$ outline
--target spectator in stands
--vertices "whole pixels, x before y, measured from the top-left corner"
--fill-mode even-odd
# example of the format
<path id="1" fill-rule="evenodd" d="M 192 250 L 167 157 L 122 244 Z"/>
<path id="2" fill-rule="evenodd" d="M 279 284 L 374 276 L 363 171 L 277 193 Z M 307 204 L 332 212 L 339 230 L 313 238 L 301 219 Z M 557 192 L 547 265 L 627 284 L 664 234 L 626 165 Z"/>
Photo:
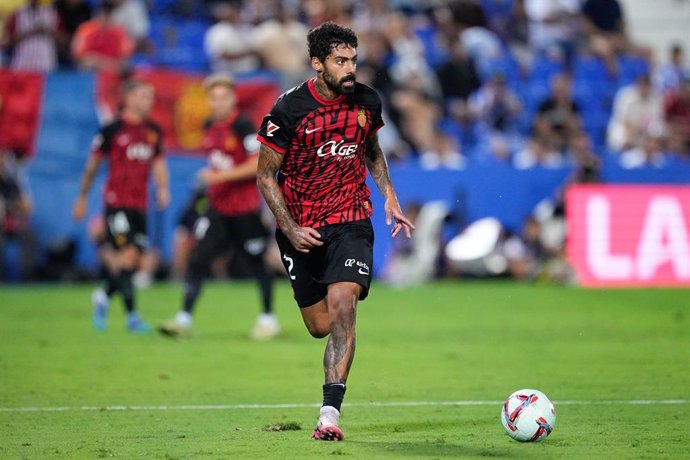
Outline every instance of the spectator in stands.
<path id="1" fill-rule="evenodd" d="M 146 6 L 142 0 L 113 0 L 115 5 L 112 15 L 113 22 L 124 27 L 135 44 L 135 50 L 144 52 L 148 50 L 149 44 L 148 38 L 150 26 L 148 12 Z"/>
<path id="2" fill-rule="evenodd" d="M 567 161 L 573 165 L 578 167 L 582 165 L 595 163 L 599 161 L 598 156 L 592 147 L 592 142 L 590 137 L 585 130 L 580 130 L 570 140 L 567 152 Z"/>
<path id="3" fill-rule="evenodd" d="M 511 53 L 519 63 L 521 69 L 527 69 L 531 68 L 533 61 L 533 51 L 529 45 L 529 21 L 525 5 L 525 0 L 514 0 L 513 2 L 511 15 L 505 31 L 506 37 L 505 39 L 507 43 Z"/>
<path id="4" fill-rule="evenodd" d="M 419 85 L 424 92 L 437 97 L 441 97 L 440 88 L 435 74 L 426 61 L 424 46 L 421 40 L 414 32 L 407 17 L 401 13 L 396 12 L 390 14 L 384 28 L 385 37 L 389 44 L 392 54 L 391 58 L 393 62 L 390 68 L 390 74 L 396 84 L 401 85 L 406 85 L 408 79 L 413 75 L 416 80 L 414 85 Z"/>
<path id="5" fill-rule="evenodd" d="M 128 68 L 129 60 L 134 50 L 134 44 L 126 29 L 114 21 L 113 14 L 116 5 L 115 0 L 103 0 L 100 11 L 96 17 L 80 25 L 75 34 L 72 44 L 72 54 L 81 69 L 102 71 L 119 74 Z"/>
<path id="6" fill-rule="evenodd" d="M 217 22 L 207 30 L 204 40 L 204 49 L 210 61 L 212 71 L 216 73 L 228 73 L 233 74 L 254 72 L 259 69 L 259 60 L 252 39 L 252 27 L 242 21 L 241 10 L 242 5 L 240 0 L 232 0 L 225 3 L 218 3 L 213 11 Z"/>
<path id="7" fill-rule="evenodd" d="M 22 183 L 19 176 L 19 170 L 15 164 L 15 159 L 11 151 L 1 150 L 0 155 L 0 281 L 4 281 L 7 275 L 5 267 L 5 248 L 8 241 L 15 241 L 20 249 L 19 273 L 21 280 L 25 281 L 33 279 L 35 266 L 36 244 L 36 239 L 30 227 L 29 223 L 33 205 L 26 187 Z"/>
<path id="8" fill-rule="evenodd" d="M 352 25 L 358 34 L 380 30 L 382 24 L 386 24 L 388 18 L 393 12 L 390 2 L 386 0 L 370 0 L 366 2 L 355 2 L 354 7 Z"/>
<path id="9" fill-rule="evenodd" d="M 499 37 L 492 31 L 488 29 L 485 15 L 481 6 L 475 0 L 462 0 L 451 4 L 451 10 L 454 22 L 461 44 L 474 61 L 481 75 L 488 75 L 491 69 L 492 63 L 499 58 L 503 56 L 503 48 Z"/>
<path id="10" fill-rule="evenodd" d="M 588 40 L 590 50 L 596 55 L 600 56 L 604 61 L 610 74 L 615 75 L 617 71 L 617 56 L 631 49 L 626 33 L 623 11 L 618 0 L 586 0 L 582 6 L 581 10 L 583 21 L 583 28 Z"/>
<path id="11" fill-rule="evenodd" d="M 9 67 L 14 70 L 21 71 L 47 73 L 56 69 L 58 61 L 57 56 L 58 43 L 62 37 L 59 15 L 52 5 L 44 5 L 38 0 L 29 0 L 27 5 L 18 9 L 9 17 L 5 27 L 2 46 L 9 51 L 11 58 Z"/>
<path id="12" fill-rule="evenodd" d="M 512 161 L 513 165 L 516 169 L 530 169 L 536 167 L 541 167 L 553 169 L 561 168 L 565 166 L 565 159 L 553 138 L 532 137 L 528 139 L 523 148 L 514 154 Z"/>
<path id="13" fill-rule="evenodd" d="M 550 96 L 539 105 L 534 124 L 534 134 L 547 144 L 551 145 L 558 151 L 563 151 L 569 143 L 571 137 L 581 129 L 580 109 L 577 103 L 572 98 L 572 81 L 568 74 L 558 74 L 552 78 L 550 87 L 551 91 Z"/>
<path id="14" fill-rule="evenodd" d="M 663 149 L 664 134 L 663 129 L 659 124 L 648 128 L 642 136 L 639 145 L 633 147 L 620 153 L 619 162 L 620 166 L 625 169 L 654 168 L 662 168 L 667 165 L 667 159 Z"/>
<path id="15" fill-rule="evenodd" d="M 619 152 L 637 146 L 643 136 L 651 126 L 663 125 L 663 108 L 662 99 L 657 90 L 652 87 L 650 74 L 642 74 L 635 83 L 619 89 L 614 98 L 613 108 L 607 131 L 607 144 L 610 149 Z"/>
<path id="16" fill-rule="evenodd" d="M 690 75 L 690 67 L 685 63 L 684 54 L 684 50 L 680 44 L 674 44 L 670 50 L 670 61 L 659 67 L 655 77 L 655 85 L 660 92 L 665 93 L 677 89 L 684 75 Z"/>
<path id="17" fill-rule="evenodd" d="M 455 99 L 459 99 L 465 101 L 480 87 L 481 81 L 475 65 L 474 61 L 460 41 L 459 36 L 456 35 L 449 38 L 450 41 L 449 45 L 450 53 L 448 61 L 440 65 L 436 69 L 436 73 L 446 104 Z"/>
<path id="18" fill-rule="evenodd" d="M 57 0 L 53 3 L 60 18 L 64 35 L 64 38 L 60 44 L 58 51 L 59 62 L 61 66 L 70 67 L 74 65 L 71 52 L 71 45 L 75 32 L 80 25 L 92 18 L 92 6 L 85 0 Z"/>
<path id="19" fill-rule="evenodd" d="M 669 137 L 669 150 L 680 155 L 685 158 L 690 159 L 690 73 L 686 73 L 681 79 L 677 89 L 669 94 L 666 100 L 665 107 L 665 120 L 667 124 Z"/>
<path id="20" fill-rule="evenodd" d="M 426 170 L 441 169 L 447 169 L 460 170 L 465 169 L 467 162 L 466 157 L 461 153 L 459 145 L 454 138 L 439 129 L 436 129 L 433 138 L 433 142 L 428 150 L 422 152 L 419 159 L 421 168 Z"/>
<path id="21" fill-rule="evenodd" d="M 427 68 L 415 68 L 411 62 L 410 66 L 400 67 L 396 80 L 400 82 L 391 94 L 390 103 L 393 117 L 405 141 L 417 152 L 433 151 L 435 147 L 435 128 L 442 117 L 443 111 L 438 94 L 434 92 L 435 87 L 429 84 Z"/>
<path id="22" fill-rule="evenodd" d="M 114 0 L 103 0 L 100 11 L 96 17 L 79 26 L 74 36 L 72 44 L 72 54 L 78 67 L 85 70 L 96 71 L 99 75 L 97 82 L 97 105 L 96 109 L 101 123 L 106 124 L 112 121 L 116 116 L 120 99 L 120 89 L 130 70 L 129 62 L 134 49 L 134 43 L 125 28 L 114 22 L 112 14 L 116 5 Z"/>
<path id="23" fill-rule="evenodd" d="M 484 129 L 485 132 L 490 133 L 517 132 L 517 127 L 518 118 L 522 110 L 522 105 L 516 94 L 507 86 L 505 75 L 501 72 L 495 72 L 492 76 L 470 99 L 470 108 L 473 116 Z"/>
<path id="24" fill-rule="evenodd" d="M 269 19 L 258 25 L 253 31 L 253 42 L 264 67 L 278 72 L 282 82 L 283 89 L 288 89 L 306 80 L 311 70 L 308 59 L 308 52 L 305 38 L 308 32 L 307 27 L 296 19 L 296 11 L 279 1 L 274 1 L 276 14 L 274 18 Z"/>
<path id="25" fill-rule="evenodd" d="M 577 15 L 579 6 L 578 0 L 525 0 L 525 9 L 529 22 L 529 39 L 531 47 L 538 56 L 546 57 L 568 63 L 572 61 L 575 49 L 575 42 L 573 26 L 573 19 Z"/>

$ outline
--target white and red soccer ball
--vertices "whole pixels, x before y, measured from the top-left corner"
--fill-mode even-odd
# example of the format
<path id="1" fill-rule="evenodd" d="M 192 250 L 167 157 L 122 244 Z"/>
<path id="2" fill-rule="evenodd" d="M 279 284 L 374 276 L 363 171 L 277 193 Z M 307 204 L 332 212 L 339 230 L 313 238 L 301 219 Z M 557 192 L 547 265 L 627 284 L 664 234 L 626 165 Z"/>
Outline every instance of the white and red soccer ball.
<path id="1" fill-rule="evenodd" d="M 538 390 L 530 389 L 523 389 L 515 392 L 506 399 L 501 410 L 501 422 L 507 434 L 514 439 L 521 442 L 538 442 L 547 437 L 553 430 L 556 420 L 556 414 L 554 406 L 546 395 Z"/>

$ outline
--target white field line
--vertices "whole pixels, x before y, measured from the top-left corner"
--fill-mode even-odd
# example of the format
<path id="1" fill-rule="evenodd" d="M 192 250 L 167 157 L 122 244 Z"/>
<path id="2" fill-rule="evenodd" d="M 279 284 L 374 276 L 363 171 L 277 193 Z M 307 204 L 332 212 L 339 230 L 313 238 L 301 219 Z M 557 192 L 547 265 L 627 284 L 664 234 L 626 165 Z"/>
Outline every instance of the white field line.
<path id="1" fill-rule="evenodd" d="M 78 412 L 101 411 L 107 412 L 124 411 L 193 411 L 228 410 L 284 409 L 307 408 L 319 407 L 320 403 L 287 403 L 283 404 L 228 404 L 206 405 L 121 405 L 99 406 L 65 406 L 43 407 L 0 407 L 0 413 L 43 412 L 63 412 L 74 411 Z M 466 400 L 464 401 L 421 401 L 399 402 L 359 402 L 343 403 L 348 407 L 410 407 L 433 406 L 499 406 L 504 402 L 485 400 Z M 690 404 L 690 400 L 563 400 L 554 402 L 555 406 L 570 405 L 685 405 Z"/>

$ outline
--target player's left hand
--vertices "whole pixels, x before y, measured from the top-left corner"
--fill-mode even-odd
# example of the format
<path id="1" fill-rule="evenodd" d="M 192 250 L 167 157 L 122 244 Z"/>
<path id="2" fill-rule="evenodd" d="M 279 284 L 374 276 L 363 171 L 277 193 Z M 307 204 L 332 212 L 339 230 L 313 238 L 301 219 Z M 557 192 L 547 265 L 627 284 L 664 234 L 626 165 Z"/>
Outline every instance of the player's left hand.
<path id="1" fill-rule="evenodd" d="M 210 185 L 225 181 L 221 172 L 210 168 L 204 168 L 199 171 L 197 177 L 202 183 L 206 185 Z"/>
<path id="2" fill-rule="evenodd" d="M 395 221 L 391 232 L 392 237 L 395 237 L 404 228 L 407 239 L 411 238 L 411 233 L 415 228 L 414 224 L 405 216 L 396 200 L 391 199 L 387 199 L 384 207 L 386 215 L 386 224 L 389 225 Z"/>

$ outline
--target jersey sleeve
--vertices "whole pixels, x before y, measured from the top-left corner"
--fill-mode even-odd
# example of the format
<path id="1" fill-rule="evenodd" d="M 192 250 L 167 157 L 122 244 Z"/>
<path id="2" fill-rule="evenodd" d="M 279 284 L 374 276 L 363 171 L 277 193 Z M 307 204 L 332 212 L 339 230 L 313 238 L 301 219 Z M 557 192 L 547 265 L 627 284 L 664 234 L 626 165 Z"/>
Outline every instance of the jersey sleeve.
<path id="1" fill-rule="evenodd" d="M 256 133 L 257 133 L 255 124 L 249 119 L 241 115 L 233 124 L 233 129 L 237 136 L 242 139 L 243 146 L 247 155 L 258 153 L 260 143 L 257 139 Z"/>
<path id="2" fill-rule="evenodd" d="M 372 126 L 371 133 L 374 134 L 385 125 L 384 124 L 382 113 L 382 103 L 377 93 L 376 103 L 373 109 L 372 118 Z"/>
<path id="3" fill-rule="evenodd" d="M 164 144 L 163 140 L 164 138 L 162 129 L 155 123 L 151 123 L 150 126 L 152 140 L 153 154 L 154 157 L 159 157 L 164 155 Z"/>
<path id="4" fill-rule="evenodd" d="M 109 156 L 113 141 L 117 128 L 114 124 L 110 124 L 101 128 L 92 141 L 91 148 L 91 154 L 96 156 L 105 157 Z"/>
<path id="5" fill-rule="evenodd" d="M 276 103 L 269 114 L 264 117 L 263 121 L 256 137 L 259 142 L 271 148 L 280 154 L 284 154 L 289 148 L 293 132 L 293 128 L 285 100 L 282 96 Z"/>

